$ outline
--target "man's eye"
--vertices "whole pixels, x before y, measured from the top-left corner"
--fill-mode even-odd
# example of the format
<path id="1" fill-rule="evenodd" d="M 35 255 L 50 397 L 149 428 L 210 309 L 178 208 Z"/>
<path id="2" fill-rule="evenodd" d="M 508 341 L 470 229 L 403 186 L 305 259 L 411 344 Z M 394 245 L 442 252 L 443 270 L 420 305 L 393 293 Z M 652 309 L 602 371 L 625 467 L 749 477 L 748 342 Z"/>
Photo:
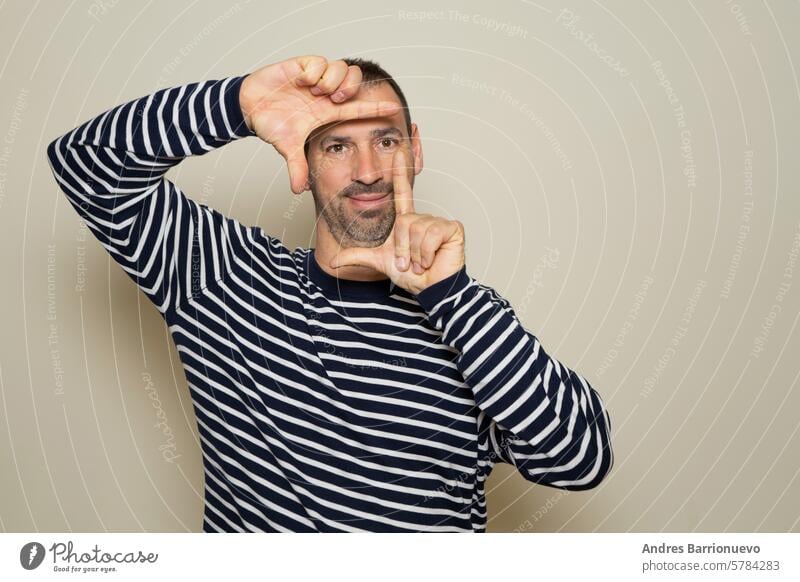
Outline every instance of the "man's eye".
<path id="1" fill-rule="evenodd" d="M 342 144 L 334 144 L 327 147 L 326 151 L 330 153 L 342 153 L 343 151 L 344 145 Z M 333 149 L 335 148 L 342 148 L 340 149 Z"/>
<path id="2" fill-rule="evenodd" d="M 394 138 L 383 138 L 380 143 L 382 147 L 389 148 L 394 146 L 398 144 L 399 142 L 400 141 Z"/>

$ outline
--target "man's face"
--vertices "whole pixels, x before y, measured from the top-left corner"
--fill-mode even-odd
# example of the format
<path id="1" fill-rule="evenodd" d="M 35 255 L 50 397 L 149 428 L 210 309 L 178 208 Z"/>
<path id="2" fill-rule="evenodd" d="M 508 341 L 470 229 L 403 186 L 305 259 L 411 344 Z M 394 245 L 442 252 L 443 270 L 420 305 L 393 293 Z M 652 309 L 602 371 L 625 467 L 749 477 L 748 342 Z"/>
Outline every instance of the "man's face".
<path id="1" fill-rule="evenodd" d="M 355 120 L 324 126 L 310 136 L 308 143 L 309 186 L 314 198 L 317 216 L 321 215 L 334 239 L 343 247 L 373 247 L 381 245 L 392 230 L 395 218 L 395 208 L 392 181 L 392 159 L 399 148 L 405 150 L 407 162 L 414 160 L 419 151 L 418 137 L 416 125 L 412 123 L 412 136 L 409 137 L 403 110 L 390 117 Z M 387 82 L 363 87 L 356 98 L 373 101 L 393 101 L 399 103 L 399 99 Z M 416 172 L 412 166 L 407 170 L 412 186 Z"/>

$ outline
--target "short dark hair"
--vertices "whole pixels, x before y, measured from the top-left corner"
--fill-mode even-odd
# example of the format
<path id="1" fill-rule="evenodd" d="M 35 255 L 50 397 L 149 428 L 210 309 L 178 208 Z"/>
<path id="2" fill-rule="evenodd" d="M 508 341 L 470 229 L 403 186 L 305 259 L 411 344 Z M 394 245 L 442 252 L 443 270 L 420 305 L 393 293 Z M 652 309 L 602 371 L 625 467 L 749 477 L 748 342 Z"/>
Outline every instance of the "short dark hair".
<path id="1" fill-rule="evenodd" d="M 392 76 L 383 68 L 373 60 L 360 58 L 343 58 L 342 60 L 352 67 L 354 65 L 359 67 L 362 73 L 362 86 L 369 87 L 384 82 L 388 84 L 396 94 L 403 109 L 406 126 L 409 137 L 412 130 L 410 112 L 407 100 L 402 90 Z M 307 139 L 304 148 L 307 157 L 309 145 Z"/>
<path id="2" fill-rule="evenodd" d="M 403 108 L 406 125 L 409 136 L 411 135 L 411 118 L 407 100 L 403 92 L 397 83 L 391 75 L 377 63 L 369 59 L 355 58 L 344 58 L 343 60 L 350 66 L 356 65 L 361 69 L 362 75 L 362 85 L 369 87 L 369 86 L 384 82 L 388 83 L 396 94 Z"/>

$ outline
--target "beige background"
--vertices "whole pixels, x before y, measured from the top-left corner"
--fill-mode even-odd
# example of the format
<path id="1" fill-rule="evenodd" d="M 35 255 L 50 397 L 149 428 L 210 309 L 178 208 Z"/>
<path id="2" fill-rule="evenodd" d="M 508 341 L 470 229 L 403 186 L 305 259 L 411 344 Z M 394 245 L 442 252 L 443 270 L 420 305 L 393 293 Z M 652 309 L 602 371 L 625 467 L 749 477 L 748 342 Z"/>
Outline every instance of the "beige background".
<path id="1" fill-rule="evenodd" d="M 423 138 L 426 166 L 414 189 L 418 209 L 460 219 L 466 226 L 469 273 L 510 299 L 522 321 L 554 356 L 583 374 L 600 392 L 611 411 L 616 467 L 595 491 L 572 493 L 527 483 L 507 465 L 498 465 L 489 482 L 490 531 L 800 531 L 798 428 L 800 252 L 798 36 L 800 6 L 795 2 L 708 1 L 420 2 L 399 8 L 399 2 L 145 2 L 121 0 L 34 3 L 17 0 L 0 5 L 0 255 L 2 262 L 0 373 L 0 531 L 200 531 L 203 474 L 191 403 L 176 351 L 157 312 L 83 227 L 52 179 L 44 152 L 50 140 L 112 106 L 168 86 L 237 74 L 299 54 L 372 57 L 384 65 L 404 87 Z M 312 246 L 313 207 L 309 194 L 294 202 L 282 158 L 269 146 L 253 137 L 186 161 L 169 174 L 190 196 L 242 221 L 258 225 L 290 246 Z M 171 438 L 155 425 L 163 418 Z"/>

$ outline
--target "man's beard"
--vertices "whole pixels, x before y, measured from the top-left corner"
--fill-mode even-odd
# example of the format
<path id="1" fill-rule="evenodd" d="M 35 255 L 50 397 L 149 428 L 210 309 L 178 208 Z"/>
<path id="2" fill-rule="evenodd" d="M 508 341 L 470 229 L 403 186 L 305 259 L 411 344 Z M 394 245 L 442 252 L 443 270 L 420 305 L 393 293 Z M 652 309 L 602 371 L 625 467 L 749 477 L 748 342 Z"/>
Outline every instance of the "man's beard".
<path id="1" fill-rule="evenodd" d="M 390 197 L 375 208 L 360 210 L 353 208 L 346 196 L 370 192 L 393 192 L 392 183 L 380 182 L 370 185 L 354 182 L 334 196 L 324 207 L 320 209 L 320 198 L 315 184 L 312 180 L 309 185 L 317 208 L 317 216 L 322 215 L 333 237 L 342 248 L 355 247 L 378 247 L 384 242 L 392 230 L 396 215 L 394 200 Z"/>

